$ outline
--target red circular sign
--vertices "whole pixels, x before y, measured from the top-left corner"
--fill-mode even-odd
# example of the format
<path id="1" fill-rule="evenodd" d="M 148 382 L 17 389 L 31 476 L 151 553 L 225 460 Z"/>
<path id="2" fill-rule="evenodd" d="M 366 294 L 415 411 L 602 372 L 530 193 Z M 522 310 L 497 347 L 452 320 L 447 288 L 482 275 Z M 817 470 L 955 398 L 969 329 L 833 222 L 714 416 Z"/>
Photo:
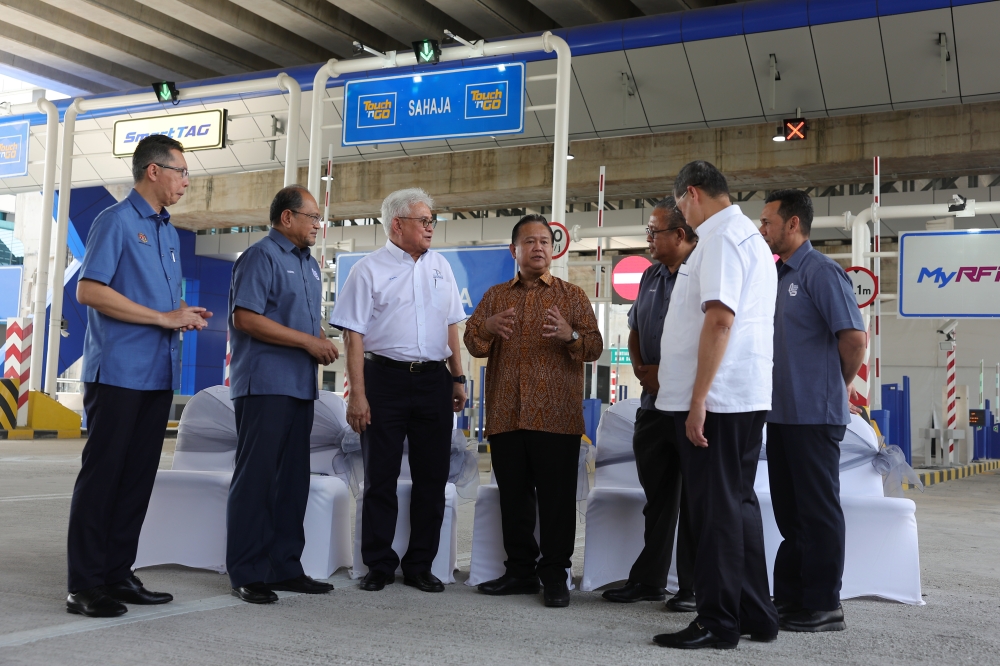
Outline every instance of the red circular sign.
<path id="1" fill-rule="evenodd" d="M 643 273 L 652 263 L 648 258 L 638 255 L 623 258 L 615 265 L 612 272 L 612 287 L 619 296 L 630 301 L 634 301 L 638 295 L 641 277 Z"/>
<path id="2" fill-rule="evenodd" d="M 560 222 L 553 221 L 548 224 L 552 230 L 553 236 L 553 259 L 558 259 L 567 253 L 570 245 L 570 236 L 567 227 Z"/>
<path id="3" fill-rule="evenodd" d="M 857 266 L 853 266 L 845 269 L 852 281 L 853 289 L 856 299 L 858 307 L 862 309 L 872 304 L 878 296 L 879 292 L 879 288 L 878 281 L 874 273 L 865 267 Z"/>

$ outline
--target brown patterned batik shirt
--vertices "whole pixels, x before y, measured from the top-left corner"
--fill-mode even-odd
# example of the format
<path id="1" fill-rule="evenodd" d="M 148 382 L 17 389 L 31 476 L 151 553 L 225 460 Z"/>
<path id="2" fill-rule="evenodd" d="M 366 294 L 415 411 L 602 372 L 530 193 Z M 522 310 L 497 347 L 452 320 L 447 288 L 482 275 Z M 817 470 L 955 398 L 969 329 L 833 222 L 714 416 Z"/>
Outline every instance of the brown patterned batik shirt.
<path id="1" fill-rule="evenodd" d="M 464 340 L 469 353 L 476 357 L 488 357 L 485 383 L 486 421 L 486 436 L 522 429 L 562 434 L 585 434 L 582 406 L 584 379 L 584 362 L 596 361 L 602 353 L 603 342 L 591 304 L 583 289 L 546 273 L 531 288 L 518 278 L 493 286 L 486 293 L 467 323 Z M 562 316 L 581 338 L 570 343 L 542 337 L 547 308 L 557 305 Z M 507 341 L 486 331 L 485 321 L 489 318 L 512 307 L 516 310 L 512 334 Z"/>

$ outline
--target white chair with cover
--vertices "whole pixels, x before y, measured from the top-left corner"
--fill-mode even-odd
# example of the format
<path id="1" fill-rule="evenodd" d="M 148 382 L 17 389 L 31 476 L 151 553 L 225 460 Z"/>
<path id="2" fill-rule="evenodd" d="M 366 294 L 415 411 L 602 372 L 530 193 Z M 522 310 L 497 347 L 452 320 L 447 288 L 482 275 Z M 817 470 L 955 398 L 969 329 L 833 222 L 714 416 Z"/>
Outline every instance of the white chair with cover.
<path id="1" fill-rule="evenodd" d="M 445 489 L 445 512 L 441 528 L 438 552 L 432 564 L 431 573 L 446 584 L 455 583 L 454 572 L 457 567 L 457 539 L 458 505 L 474 498 L 479 484 L 478 453 L 468 449 L 468 442 L 462 430 L 452 431 L 452 440 L 449 479 Z M 412 484 L 408 459 L 408 441 L 404 439 L 404 452 L 397 488 L 397 520 L 392 548 L 401 559 L 405 553 L 408 545 L 410 533 L 409 513 Z M 360 578 L 368 574 L 368 568 L 363 562 L 361 554 L 362 517 L 363 505 L 363 468 L 349 462 L 354 480 L 352 488 L 358 487 L 356 512 L 354 554 L 354 566 L 351 573 L 352 578 Z M 345 443 L 345 448 L 353 450 L 354 445 Z M 353 433 L 349 440 L 357 440 L 357 435 Z M 360 442 L 356 450 L 360 456 Z"/>
<path id="2" fill-rule="evenodd" d="M 495 477 L 491 472 L 490 485 L 479 485 L 476 501 L 469 577 L 465 585 L 475 586 L 502 576 L 505 572 L 506 551 L 503 545 L 499 492 Z M 582 441 L 578 463 L 577 496 L 578 503 L 586 500 L 589 487 L 589 480 L 586 469 L 587 461 L 592 454 L 590 445 Z M 570 589 L 574 589 L 571 569 L 567 569 L 567 579 Z M 539 538 L 537 508 L 534 535 L 537 543 Z"/>
<path id="3" fill-rule="evenodd" d="M 236 445 L 235 415 L 227 386 L 217 386 L 201 391 L 188 402 L 181 418 L 172 469 L 158 471 L 145 521 L 141 533 L 135 568 L 165 564 L 176 564 L 225 572 L 226 532 L 226 506 L 234 465 Z M 317 402 L 311 441 L 311 464 L 310 491 L 304 523 L 306 542 L 301 561 L 306 574 L 316 578 L 328 578 L 336 569 L 352 564 L 349 512 L 350 497 L 346 473 L 335 474 L 331 460 L 337 456 L 346 431 L 346 407 L 341 398 L 324 391 Z"/>

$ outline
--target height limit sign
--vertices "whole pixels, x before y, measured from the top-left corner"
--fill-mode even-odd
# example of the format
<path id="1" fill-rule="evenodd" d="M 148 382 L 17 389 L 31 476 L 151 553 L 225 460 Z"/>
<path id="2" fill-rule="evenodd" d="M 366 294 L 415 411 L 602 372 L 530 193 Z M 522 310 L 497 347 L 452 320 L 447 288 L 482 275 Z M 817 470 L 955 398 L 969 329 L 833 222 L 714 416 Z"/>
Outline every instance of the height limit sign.
<path id="1" fill-rule="evenodd" d="M 867 268 L 858 266 L 855 266 L 845 269 L 852 282 L 854 294 L 859 308 L 863 308 L 872 304 L 878 296 L 879 290 L 878 282 L 874 274 Z"/>

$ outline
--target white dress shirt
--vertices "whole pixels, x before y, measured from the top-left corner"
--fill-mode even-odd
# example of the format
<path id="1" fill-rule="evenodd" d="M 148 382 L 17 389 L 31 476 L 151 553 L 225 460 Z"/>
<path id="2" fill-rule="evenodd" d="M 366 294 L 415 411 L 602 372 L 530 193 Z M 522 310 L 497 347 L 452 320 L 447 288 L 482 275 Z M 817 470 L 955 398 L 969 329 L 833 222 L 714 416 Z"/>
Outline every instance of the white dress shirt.
<path id="1" fill-rule="evenodd" d="M 364 350 L 403 362 L 446 360 L 453 354 L 448 344 L 448 326 L 467 319 L 452 270 L 445 257 L 430 249 L 416 260 L 389 240 L 385 246 L 363 258 L 353 267 L 337 297 L 329 320 L 333 326 L 363 334 Z"/>
<path id="2" fill-rule="evenodd" d="M 705 316 L 704 305 L 710 301 L 719 301 L 736 313 L 727 347 L 706 399 L 706 410 L 717 413 L 736 413 L 769 410 L 771 406 L 772 384 L 773 333 L 777 283 L 777 273 L 773 256 L 755 225 L 735 204 L 712 216 L 696 229 L 700 240 L 686 263 L 680 267 L 664 324 L 658 377 L 660 386 L 655 405 L 660 411 L 689 411 L 697 369 L 700 338 Z"/>

